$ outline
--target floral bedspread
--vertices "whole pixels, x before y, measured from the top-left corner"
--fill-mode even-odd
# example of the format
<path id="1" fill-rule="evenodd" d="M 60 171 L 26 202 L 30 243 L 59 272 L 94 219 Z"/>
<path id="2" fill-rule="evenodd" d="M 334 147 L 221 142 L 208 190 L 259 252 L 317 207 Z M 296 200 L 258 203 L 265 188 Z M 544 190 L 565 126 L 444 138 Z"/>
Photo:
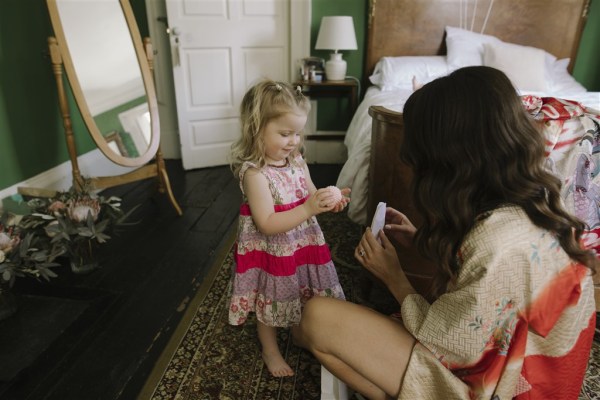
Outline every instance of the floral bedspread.
<path id="1" fill-rule="evenodd" d="M 522 97 L 524 105 L 536 120 L 543 121 L 544 125 L 543 131 L 545 136 L 548 167 L 562 179 L 563 185 L 561 195 L 568 210 L 587 224 L 588 228 L 583 237 L 585 245 L 595 250 L 600 258 L 600 111 L 588 108 L 575 101 L 549 97 L 540 97 L 529 95 Z"/>

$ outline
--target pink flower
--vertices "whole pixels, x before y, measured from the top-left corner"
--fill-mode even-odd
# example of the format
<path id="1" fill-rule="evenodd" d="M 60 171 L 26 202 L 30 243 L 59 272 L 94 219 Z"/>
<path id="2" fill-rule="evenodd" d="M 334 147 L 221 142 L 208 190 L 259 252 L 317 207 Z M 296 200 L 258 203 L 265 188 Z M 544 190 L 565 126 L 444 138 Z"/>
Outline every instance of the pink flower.
<path id="1" fill-rule="evenodd" d="M 301 291 L 301 295 L 303 299 L 309 299 L 312 297 L 312 293 L 310 289 L 307 287 L 303 287 Z"/>
<path id="2" fill-rule="evenodd" d="M 55 216 L 59 216 L 63 210 L 67 208 L 66 204 L 61 201 L 57 200 L 48 206 L 48 211 Z"/>
<path id="3" fill-rule="evenodd" d="M 303 192 L 299 189 L 297 189 L 296 192 L 296 198 L 300 199 L 304 197 L 303 194 Z"/>
<path id="4" fill-rule="evenodd" d="M 305 178 L 299 178 L 299 180 L 300 184 L 303 189 L 307 189 L 307 186 Z"/>
<path id="5" fill-rule="evenodd" d="M 11 240 L 10 236 L 6 233 L 4 232 L 0 232 L 0 250 L 4 250 L 10 246 L 11 246 Z"/>
<path id="6" fill-rule="evenodd" d="M 20 242 L 19 237 L 15 235 L 11 235 L 10 232 L 0 232 L 0 250 L 4 252 L 5 254 L 9 252 Z"/>
<path id="7" fill-rule="evenodd" d="M 233 313 L 237 313 L 238 309 L 238 306 L 234 304 L 232 304 L 230 308 L 230 309 Z"/>

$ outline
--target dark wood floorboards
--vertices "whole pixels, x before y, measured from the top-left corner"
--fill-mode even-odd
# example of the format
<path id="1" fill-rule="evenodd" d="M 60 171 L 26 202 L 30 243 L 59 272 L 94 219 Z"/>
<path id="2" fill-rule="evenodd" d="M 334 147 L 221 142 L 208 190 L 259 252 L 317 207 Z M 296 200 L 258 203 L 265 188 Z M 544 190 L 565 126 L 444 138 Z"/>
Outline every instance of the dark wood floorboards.
<path id="1" fill-rule="evenodd" d="M 178 217 L 165 196 L 157 192 L 154 180 L 141 181 L 106 190 L 103 194 L 121 196 L 125 210 L 139 205 L 131 218 L 136 224 L 127 228 L 103 247 L 100 253 L 102 268 L 88 275 L 75 275 L 63 266 L 56 271 L 60 276 L 48 283 L 20 279 L 14 287 L 22 302 L 18 314 L 0 323 L 0 359 L 5 365 L 0 366 L 0 399 L 15 400 L 134 400 L 184 312 L 187 302 L 194 294 L 224 244 L 228 232 L 236 222 L 241 195 L 237 183 L 227 166 L 184 171 L 179 160 L 168 160 L 167 165 L 174 193 L 185 213 Z M 334 185 L 342 165 L 315 164 L 310 166 L 313 180 L 318 187 Z"/>

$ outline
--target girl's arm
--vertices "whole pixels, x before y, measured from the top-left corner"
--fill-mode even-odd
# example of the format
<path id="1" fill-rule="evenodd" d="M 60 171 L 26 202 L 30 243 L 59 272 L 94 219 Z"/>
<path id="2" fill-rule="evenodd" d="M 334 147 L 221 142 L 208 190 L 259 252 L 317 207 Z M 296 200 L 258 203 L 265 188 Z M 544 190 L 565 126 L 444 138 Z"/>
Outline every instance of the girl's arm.
<path id="1" fill-rule="evenodd" d="M 304 161 L 303 166 L 304 172 L 307 185 L 309 194 L 312 196 L 317 190 L 317 189 L 313 182 L 312 181 L 307 163 L 305 162 Z"/>
<path id="2" fill-rule="evenodd" d="M 266 235 L 272 235 L 289 231 L 311 217 L 323 212 L 331 210 L 334 206 L 326 206 L 328 192 L 317 191 L 313 184 L 307 180 L 307 184 L 314 189 L 305 203 L 290 210 L 276 213 L 274 210 L 274 204 L 267 179 L 258 170 L 251 168 L 245 173 L 243 183 L 245 193 L 252 213 L 252 217 L 259 231 Z"/>

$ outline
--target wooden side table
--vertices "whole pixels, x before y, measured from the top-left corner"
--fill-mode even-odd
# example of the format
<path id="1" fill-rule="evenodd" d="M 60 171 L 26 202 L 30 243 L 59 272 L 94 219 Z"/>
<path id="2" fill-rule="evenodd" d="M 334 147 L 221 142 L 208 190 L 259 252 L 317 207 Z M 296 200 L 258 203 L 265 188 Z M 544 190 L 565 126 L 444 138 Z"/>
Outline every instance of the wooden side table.
<path id="1" fill-rule="evenodd" d="M 358 105 L 358 82 L 353 79 L 346 79 L 342 81 L 324 81 L 320 82 L 308 81 L 297 81 L 293 83 L 294 88 L 299 85 L 302 86 L 303 93 L 312 98 L 335 97 L 346 96 L 349 101 L 350 112 L 354 113 Z"/>
<path id="2" fill-rule="evenodd" d="M 348 104 L 350 115 L 353 115 L 358 106 L 358 82 L 353 79 L 346 79 L 342 81 L 324 81 L 320 82 L 308 81 L 296 81 L 292 84 L 294 87 L 301 86 L 304 94 L 312 99 L 327 98 L 337 98 L 344 97 L 348 99 Z M 306 138 L 317 140 L 340 140 L 340 136 L 332 136 L 324 135 L 316 136 L 312 135 Z"/>

